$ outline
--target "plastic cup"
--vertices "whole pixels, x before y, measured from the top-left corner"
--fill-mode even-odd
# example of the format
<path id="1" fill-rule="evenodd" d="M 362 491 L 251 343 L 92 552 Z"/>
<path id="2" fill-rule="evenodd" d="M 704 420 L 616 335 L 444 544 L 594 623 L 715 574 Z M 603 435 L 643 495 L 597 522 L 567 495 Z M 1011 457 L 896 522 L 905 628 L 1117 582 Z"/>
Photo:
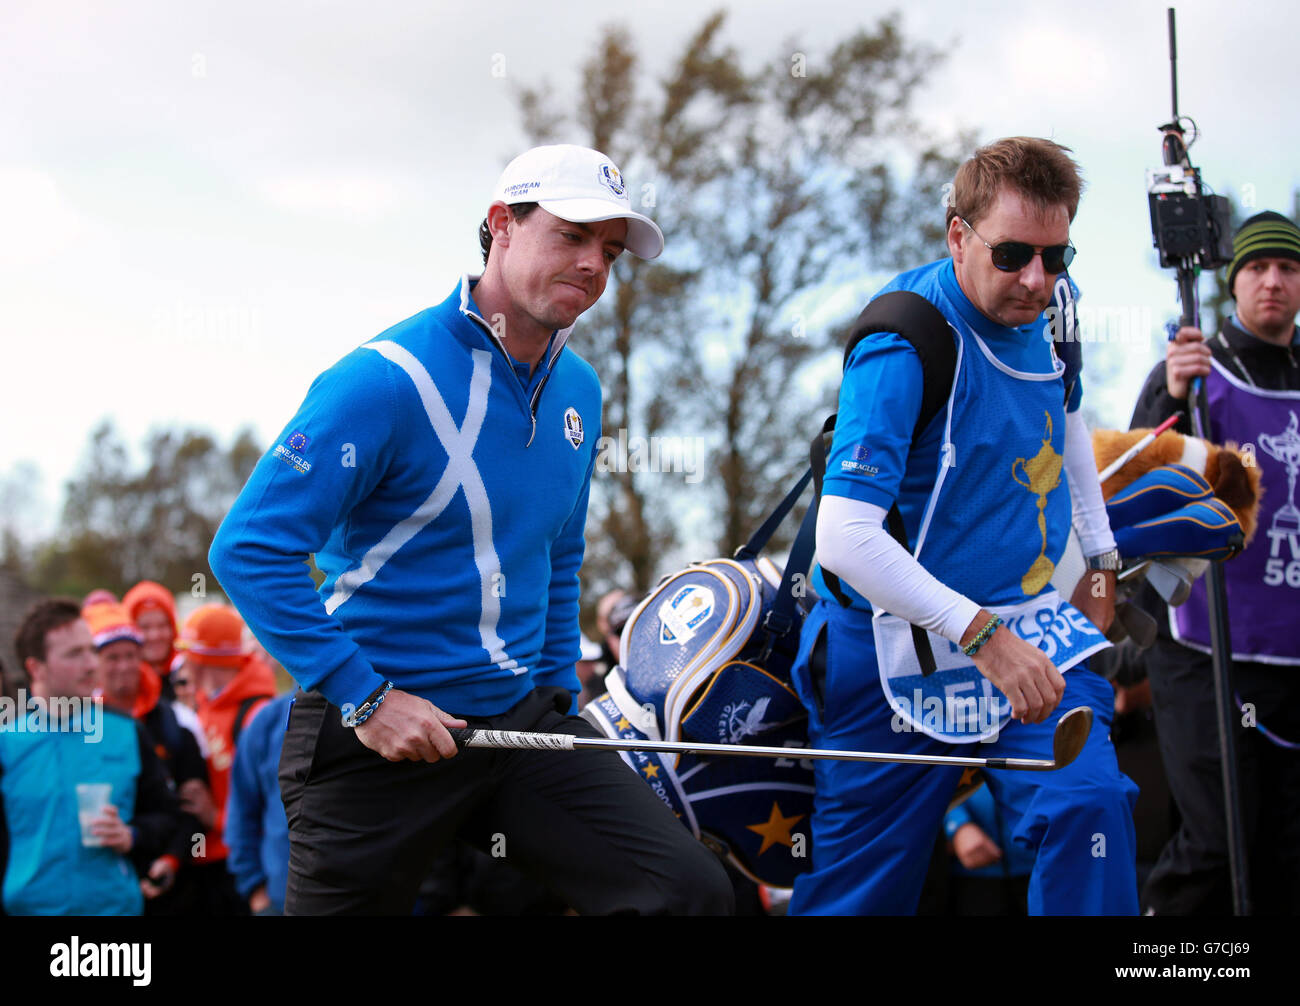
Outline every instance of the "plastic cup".
<path id="1" fill-rule="evenodd" d="M 81 844 L 85 847 L 101 847 L 104 843 L 102 839 L 93 833 L 91 826 L 94 821 L 101 817 L 105 809 L 110 803 L 112 784 L 102 783 L 81 783 L 76 785 L 78 815 L 81 833 Z"/>

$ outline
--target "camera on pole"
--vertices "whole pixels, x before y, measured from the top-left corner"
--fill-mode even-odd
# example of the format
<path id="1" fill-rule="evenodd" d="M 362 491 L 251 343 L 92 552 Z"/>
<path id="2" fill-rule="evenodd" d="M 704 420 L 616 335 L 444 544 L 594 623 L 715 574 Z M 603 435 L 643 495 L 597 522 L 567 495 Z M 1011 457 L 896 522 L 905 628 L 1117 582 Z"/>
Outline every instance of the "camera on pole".
<path id="1" fill-rule="evenodd" d="M 1194 120 L 1178 113 L 1175 12 L 1169 7 L 1168 16 L 1172 98 L 1172 120 L 1161 126 L 1163 167 L 1146 173 L 1154 245 L 1159 249 L 1161 267 L 1174 268 L 1182 307 L 1181 327 L 1200 328 L 1198 278 L 1201 269 L 1231 264 L 1232 256 L 1230 209 L 1227 198 L 1206 193 L 1198 170 L 1192 166 L 1187 150 L 1199 135 Z M 1212 563 L 1207 575 L 1211 652 L 1232 901 L 1235 915 L 1250 914 L 1249 881 L 1237 773 L 1234 733 L 1235 711 L 1228 664 L 1231 648 L 1227 595 L 1222 569 Z M 1198 376 L 1189 383 L 1188 409 L 1194 434 L 1201 439 L 1212 440 L 1204 380 Z M 1185 139 L 1184 120 L 1192 127 L 1191 140 Z"/>
<path id="2" fill-rule="evenodd" d="M 1171 72 L 1172 119 L 1161 126 L 1163 167 L 1147 171 L 1147 187 L 1154 245 L 1159 251 L 1161 268 L 1188 266 L 1212 269 L 1231 263 L 1233 252 L 1229 202 L 1226 197 L 1205 192 L 1199 171 L 1190 162 L 1188 150 L 1199 135 L 1194 120 L 1180 115 L 1178 109 L 1175 21 L 1174 8 L 1169 8 L 1168 15 Z M 1192 139 L 1185 140 L 1184 120 L 1191 125 Z"/>
<path id="3" fill-rule="evenodd" d="M 1159 251 L 1161 268 L 1176 267 L 1180 260 L 1191 259 L 1202 268 L 1215 268 L 1230 264 L 1232 257 L 1232 241 L 1229 200 L 1223 196 L 1203 193 L 1199 172 L 1181 163 L 1147 171 L 1149 203 L 1154 244 Z M 1181 148 L 1181 141 L 1176 133 L 1166 133 L 1167 139 L 1172 136 Z M 1164 129 L 1176 128 L 1172 123 Z"/>

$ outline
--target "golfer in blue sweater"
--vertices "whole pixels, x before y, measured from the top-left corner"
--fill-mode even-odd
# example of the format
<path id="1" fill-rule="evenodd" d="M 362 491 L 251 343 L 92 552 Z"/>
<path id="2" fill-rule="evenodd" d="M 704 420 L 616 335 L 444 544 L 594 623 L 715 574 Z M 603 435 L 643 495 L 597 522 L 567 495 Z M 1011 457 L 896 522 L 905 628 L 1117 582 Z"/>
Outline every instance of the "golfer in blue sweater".
<path id="1" fill-rule="evenodd" d="M 588 494 L 601 424 L 601 389 L 594 370 L 567 345 L 573 325 L 602 295 L 613 263 L 624 251 L 653 260 L 664 248 L 660 228 L 630 207 L 626 185 L 611 160 L 594 150 L 560 144 L 529 150 L 506 167 L 480 230 L 485 272 L 462 278 L 444 301 L 376 336 L 320 376 L 228 514 L 211 549 L 212 568 L 258 639 L 301 684 L 285 738 L 279 775 L 292 843 L 285 913 L 408 913 L 436 851 L 456 837 L 466 839 L 544 882 L 581 913 L 721 913 L 731 910 L 731 889 L 719 863 L 615 754 L 457 750 L 447 725 L 593 734 L 576 716 L 579 580 Z M 310 553 L 326 578 L 317 592 L 303 562 Z"/>

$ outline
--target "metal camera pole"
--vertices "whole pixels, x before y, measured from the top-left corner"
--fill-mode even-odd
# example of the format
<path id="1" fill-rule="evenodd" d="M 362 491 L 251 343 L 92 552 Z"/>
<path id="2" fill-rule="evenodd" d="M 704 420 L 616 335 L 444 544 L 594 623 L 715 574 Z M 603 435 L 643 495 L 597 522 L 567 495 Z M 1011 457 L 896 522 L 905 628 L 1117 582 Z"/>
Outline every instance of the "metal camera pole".
<path id="1" fill-rule="evenodd" d="M 1236 711 L 1230 679 L 1231 644 L 1228 617 L 1228 601 L 1221 563 L 1211 563 L 1207 572 L 1211 652 L 1218 725 L 1221 774 L 1224 796 L 1228 854 L 1234 914 L 1250 915 L 1249 882 L 1245 854 L 1235 747 Z M 1196 210 L 1185 223 L 1190 227 L 1204 229 L 1206 216 L 1199 178 L 1191 165 L 1178 112 L 1175 19 L 1174 8 L 1168 8 L 1168 22 L 1173 110 L 1172 122 L 1160 127 L 1163 133 L 1162 153 L 1165 166 L 1182 170 L 1191 187 L 1188 208 Z M 1200 328 L 1198 273 L 1203 257 L 1211 268 L 1217 263 L 1213 254 L 1204 252 L 1204 241 L 1194 250 L 1168 256 L 1175 269 L 1182 310 L 1181 326 Z M 1189 384 L 1188 403 L 1194 434 L 1202 439 L 1210 440 L 1210 425 L 1204 378 L 1196 377 Z"/>

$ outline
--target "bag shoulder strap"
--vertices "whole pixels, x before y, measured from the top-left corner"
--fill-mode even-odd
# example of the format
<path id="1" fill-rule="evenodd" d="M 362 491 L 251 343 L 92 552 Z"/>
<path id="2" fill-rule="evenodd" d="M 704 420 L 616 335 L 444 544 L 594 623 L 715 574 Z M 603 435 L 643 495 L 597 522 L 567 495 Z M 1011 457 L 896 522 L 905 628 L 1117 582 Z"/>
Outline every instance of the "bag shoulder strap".
<path id="1" fill-rule="evenodd" d="M 952 328 L 938 308 L 919 294 L 901 290 L 882 294 L 870 302 L 853 325 L 845 348 L 844 363 L 846 368 L 853 350 L 868 335 L 884 332 L 896 333 L 911 345 L 920 359 L 923 376 L 922 406 L 912 433 L 915 441 L 948 400 L 955 376 L 957 355 Z"/>
<path id="2" fill-rule="evenodd" d="M 923 382 L 921 407 L 912 435 L 913 443 L 947 403 L 955 377 L 957 353 L 950 324 L 939 309 L 922 296 L 910 291 L 892 291 L 873 299 L 855 322 L 845 348 L 844 363 L 846 368 L 854 348 L 868 335 L 883 332 L 897 333 L 913 347 L 921 361 Z M 822 432 L 813 441 L 810 453 L 816 488 L 816 499 L 820 501 L 828 454 L 836 416 L 826 419 Z M 912 635 L 923 675 L 931 674 L 936 666 L 928 638 L 923 630 L 913 624 Z M 899 507 L 895 501 L 888 514 L 886 525 L 891 536 L 910 553 L 911 549 Z M 847 607 L 851 603 L 837 576 L 823 567 L 822 578 L 841 605 Z"/>
<path id="3" fill-rule="evenodd" d="M 882 294 L 869 303 L 852 327 L 845 349 L 844 362 L 846 368 L 854 348 L 868 335 L 883 332 L 897 333 L 912 346 L 920 359 L 923 377 L 922 404 L 912 435 L 913 443 L 945 405 L 950 395 L 955 376 L 957 355 L 952 328 L 938 308 L 919 294 L 901 290 Z M 810 451 L 817 498 L 821 497 L 827 459 L 836 416 L 832 415 L 824 422 L 823 431 L 814 440 Z M 911 548 L 896 501 L 888 514 L 887 524 L 890 535 L 911 553 Z M 823 570 L 823 576 L 841 604 L 848 605 L 848 599 L 834 575 Z"/>
<path id="4" fill-rule="evenodd" d="M 237 711 L 232 730 L 232 750 L 237 746 L 238 740 L 249 717 L 255 706 L 272 700 L 274 696 L 267 694 L 247 696 L 241 703 Z"/>
<path id="5" fill-rule="evenodd" d="M 816 501 L 815 496 L 804 517 L 790 550 L 776 595 L 761 626 L 765 634 L 764 642 L 756 662 L 765 667 L 768 658 L 797 625 L 798 598 L 804 595 L 804 587 L 810 568 L 815 543 Z M 789 513 L 815 474 L 811 469 L 805 472 L 763 523 L 733 555 L 737 561 L 754 560 Z"/>

